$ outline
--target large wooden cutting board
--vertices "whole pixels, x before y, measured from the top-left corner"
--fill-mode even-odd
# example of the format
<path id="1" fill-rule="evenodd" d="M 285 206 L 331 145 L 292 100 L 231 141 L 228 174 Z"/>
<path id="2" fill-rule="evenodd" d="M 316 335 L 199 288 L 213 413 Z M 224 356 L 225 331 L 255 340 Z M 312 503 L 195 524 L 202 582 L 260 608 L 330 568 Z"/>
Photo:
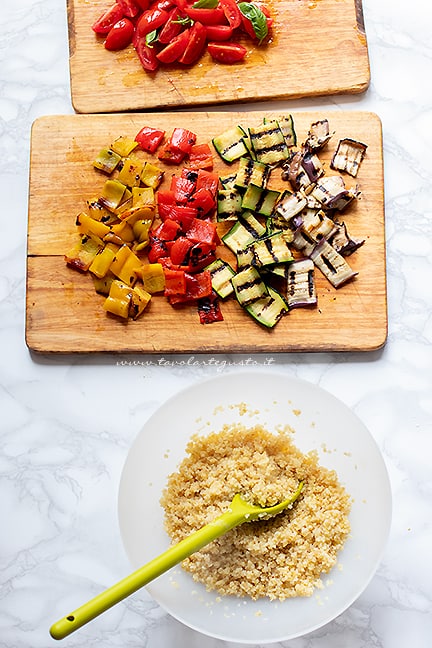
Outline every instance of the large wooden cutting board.
<path id="1" fill-rule="evenodd" d="M 92 24 L 110 4 L 110 0 L 67 0 L 70 49 L 70 66 L 72 101 L 76 112 L 89 113 L 190 106 L 346 93 L 360 93 L 368 87 L 370 76 L 368 53 L 360 0 L 270 0 L 269 4 L 274 18 L 273 36 L 270 44 L 254 48 L 250 40 L 243 41 L 250 51 L 243 64 L 229 65 L 214 64 L 208 54 L 204 55 L 197 65 L 187 67 L 171 66 L 152 74 L 145 73 L 132 47 L 116 53 L 106 51 L 91 29 Z"/>
<path id="2" fill-rule="evenodd" d="M 30 349 L 41 352 L 134 352 L 157 353 L 182 352 L 265 352 L 373 350 L 385 344 L 387 329 L 383 187 L 382 136 L 380 119 L 372 113 L 335 111 L 330 113 L 293 113 L 299 142 L 303 141 L 311 122 L 327 116 L 335 133 L 322 158 L 327 167 L 339 137 L 353 137 L 363 141 L 369 146 L 356 181 L 347 176 L 347 186 L 358 184 L 363 194 L 343 217 L 353 237 L 366 237 L 365 245 L 350 257 L 350 265 L 360 273 L 354 281 L 336 291 L 317 270 L 318 308 L 293 310 L 271 331 L 263 328 L 253 320 L 232 300 L 222 304 L 224 322 L 201 326 L 194 306 L 173 309 L 162 296 L 155 296 L 140 320 L 125 323 L 107 315 L 102 308 L 103 298 L 95 293 L 91 278 L 65 266 L 64 255 L 76 242 L 75 216 L 85 208 L 85 200 L 99 195 L 105 177 L 93 169 L 91 162 L 100 149 L 122 134 L 133 136 L 145 125 L 160 126 L 169 132 L 175 126 L 192 127 L 201 143 L 233 124 L 251 125 L 261 123 L 264 112 L 230 112 L 159 114 L 132 114 L 48 116 L 37 120 L 32 129 L 28 240 L 28 262 L 26 318 L 26 340 Z M 215 170 L 226 175 L 227 167 L 215 155 Z M 165 167 L 166 171 L 163 188 L 178 169 Z"/>

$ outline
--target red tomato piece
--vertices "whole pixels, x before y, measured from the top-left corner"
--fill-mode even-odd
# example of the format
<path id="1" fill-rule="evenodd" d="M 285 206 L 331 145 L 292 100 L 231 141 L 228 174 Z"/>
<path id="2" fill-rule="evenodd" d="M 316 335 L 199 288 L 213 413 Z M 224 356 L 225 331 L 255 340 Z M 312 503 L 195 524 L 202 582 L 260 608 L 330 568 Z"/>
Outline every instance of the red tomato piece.
<path id="1" fill-rule="evenodd" d="M 124 17 L 133 18 L 137 16 L 140 12 L 140 8 L 134 0 L 116 0 L 117 4 L 119 5 L 122 10 Z"/>
<path id="2" fill-rule="evenodd" d="M 142 14 L 137 23 L 137 34 L 141 37 L 146 36 L 147 34 L 165 24 L 169 16 L 169 12 L 163 9 L 155 8 L 146 11 Z"/>
<path id="3" fill-rule="evenodd" d="M 164 295 L 168 297 L 173 296 L 185 296 L 187 288 L 186 279 L 186 273 L 182 270 L 175 270 L 168 268 L 164 267 L 165 282 L 165 286 Z"/>
<path id="4" fill-rule="evenodd" d="M 157 70 L 159 66 L 159 62 L 156 57 L 156 53 L 155 48 L 151 47 L 147 45 L 145 37 L 139 37 L 136 31 L 133 42 L 139 59 L 142 66 L 146 71 L 153 72 Z"/>
<path id="5" fill-rule="evenodd" d="M 203 25 L 216 25 L 225 24 L 226 20 L 225 15 L 223 10 L 218 8 L 211 9 L 203 8 L 195 8 L 187 4 L 182 7 L 180 7 L 185 14 L 190 17 L 193 21 L 198 22 Z"/>
<path id="6" fill-rule="evenodd" d="M 162 62 L 166 64 L 172 63 L 178 60 L 183 53 L 189 41 L 190 34 L 190 30 L 185 30 L 178 35 L 157 54 L 157 58 Z"/>
<path id="7" fill-rule="evenodd" d="M 175 37 L 179 35 L 183 27 L 179 20 L 182 15 L 178 7 L 174 7 L 174 8 L 170 10 L 168 19 L 158 35 L 158 39 L 159 43 L 165 44 L 169 44 Z"/>
<path id="8" fill-rule="evenodd" d="M 210 42 L 207 46 L 210 56 L 218 62 L 230 64 L 238 62 L 243 60 L 247 53 L 247 48 L 238 43 L 230 42 L 226 42 L 222 43 L 218 42 Z"/>
<path id="9" fill-rule="evenodd" d="M 237 4 L 236 0 L 219 0 L 219 4 L 230 26 L 234 29 L 238 28 L 242 22 L 242 14 Z"/>
<path id="10" fill-rule="evenodd" d="M 123 16 L 123 12 L 120 6 L 116 2 L 106 11 L 94 22 L 92 26 L 92 30 L 97 34 L 106 36 L 111 29 Z"/>
<path id="11" fill-rule="evenodd" d="M 206 25 L 207 37 L 208 41 L 224 41 L 229 40 L 232 36 L 233 32 L 233 28 L 229 25 Z"/>
<path id="12" fill-rule="evenodd" d="M 104 44 L 106 49 L 110 51 L 115 51 L 123 49 L 129 45 L 132 41 L 134 33 L 134 24 L 127 18 L 121 18 L 111 29 L 108 33 Z"/>
<path id="13" fill-rule="evenodd" d="M 213 169 L 213 157 L 212 152 L 208 144 L 204 143 L 205 144 L 196 144 L 192 146 L 189 155 L 189 162 L 192 168 L 197 169 Z"/>
<path id="14" fill-rule="evenodd" d="M 206 41 L 206 30 L 203 24 L 199 22 L 195 22 L 190 31 L 190 36 L 189 41 L 183 54 L 179 60 L 180 63 L 187 65 L 194 63 L 201 55 L 205 47 Z"/>
<path id="15" fill-rule="evenodd" d="M 141 149 L 145 151 L 154 154 L 161 142 L 165 134 L 165 131 L 157 129 L 148 126 L 144 126 L 139 132 L 136 136 L 135 140 L 139 145 Z"/>
<path id="16" fill-rule="evenodd" d="M 189 254 L 189 252 L 194 245 L 193 241 L 182 236 L 179 236 L 174 242 L 170 252 L 170 259 L 174 265 L 180 265 L 186 262 Z"/>
<path id="17" fill-rule="evenodd" d="M 149 7 L 151 3 L 151 0 L 135 0 L 135 4 L 142 10 L 140 11 L 146 11 Z"/>

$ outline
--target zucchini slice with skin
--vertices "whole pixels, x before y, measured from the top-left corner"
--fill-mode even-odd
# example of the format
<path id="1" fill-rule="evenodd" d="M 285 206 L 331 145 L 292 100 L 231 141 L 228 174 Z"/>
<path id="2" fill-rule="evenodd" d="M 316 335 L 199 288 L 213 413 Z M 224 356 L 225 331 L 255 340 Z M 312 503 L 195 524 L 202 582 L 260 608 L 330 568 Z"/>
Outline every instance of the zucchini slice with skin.
<path id="1" fill-rule="evenodd" d="M 227 163 L 231 163 L 240 158 L 248 155 L 248 150 L 244 141 L 245 131 L 238 125 L 228 129 L 218 136 L 213 138 L 212 142 L 215 149 L 221 158 Z"/>
<path id="2" fill-rule="evenodd" d="M 278 166 L 287 160 L 289 156 L 289 150 L 283 134 L 276 120 L 269 120 L 257 127 L 250 127 L 249 131 L 252 147 L 256 155 L 258 161 L 274 166 Z"/>
<path id="3" fill-rule="evenodd" d="M 261 188 L 251 183 L 249 184 L 243 197 L 242 204 L 242 209 L 253 211 L 264 216 L 270 216 L 273 212 L 275 206 L 280 198 L 280 192 L 273 190 Z"/>
<path id="4" fill-rule="evenodd" d="M 239 219 L 233 226 L 222 238 L 222 240 L 227 247 L 235 254 L 237 254 L 239 250 L 243 250 L 257 238 Z"/>
<path id="5" fill-rule="evenodd" d="M 282 296 L 273 287 L 268 287 L 268 295 L 246 306 L 245 309 L 257 322 L 268 328 L 273 328 L 288 311 L 288 307 L 286 302 Z"/>
<path id="6" fill-rule="evenodd" d="M 256 301 L 261 299 L 269 294 L 268 289 L 257 269 L 251 266 L 248 266 L 236 273 L 231 280 L 236 298 L 241 306 L 246 306 Z"/>
<path id="7" fill-rule="evenodd" d="M 242 212 L 242 195 L 234 188 L 230 189 L 219 189 L 217 195 L 217 219 L 219 222 L 229 220 L 237 220 Z"/>
<path id="8" fill-rule="evenodd" d="M 253 265 L 259 267 L 281 263 L 291 262 L 293 258 L 291 251 L 282 233 L 276 232 L 275 234 L 262 238 L 250 244 L 249 246 L 253 251 L 254 258 Z"/>
<path id="9" fill-rule="evenodd" d="M 271 171 L 271 167 L 261 162 L 255 161 L 250 158 L 242 157 L 239 161 L 239 165 L 235 181 L 235 187 L 241 190 L 247 188 L 250 183 L 263 189 L 266 187 Z"/>
<path id="10" fill-rule="evenodd" d="M 235 273 L 234 269 L 226 262 L 222 259 L 218 258 L 205 268 L 210 272 L 211 278 L 212 288 L 221 299 L 224 299 L 231 295 L 234 291 L 231 280 Z"/>

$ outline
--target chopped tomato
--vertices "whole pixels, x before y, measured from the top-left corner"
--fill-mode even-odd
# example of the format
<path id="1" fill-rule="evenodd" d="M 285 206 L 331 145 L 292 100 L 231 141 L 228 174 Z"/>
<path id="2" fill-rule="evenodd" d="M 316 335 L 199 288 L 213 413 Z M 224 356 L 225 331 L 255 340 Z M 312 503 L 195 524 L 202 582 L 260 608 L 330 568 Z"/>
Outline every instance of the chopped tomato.
<path id="1" fill-rule="evenodd" d="M 180 19 L 182 15 L 178 7 L 174 7 L 174 8 L 170 10 L 168 19 L 160 31 L 158 35 L 158 42 L 164 44 L 168 44 L 180 33 L 182 29 L 182 25 Z"/>
<path id="2" fill-rule="evenodd" d="M 242 20 L 242 14 L 237 4 L 236 0 L 219 0 L 219 4 L 230 26 L 235 29 L 241 26 Z"/>
<path id="3" fill-rule="evenodd" d="M 168 10 L 156 8 L 145 11 L 140 17 L 137 23 L 137 34 L 142 37 L 165 24 L 169 16 Z"/>
<path id="4" fill-rule="evenodd" d="M 189 161 L 192 168 L 197 169 L 201 168 L 208 169 L 213 169 L 213 157 L 212 152 L 208 144 L 204 143 L 205 144 L 196 144 L 192 146 L 189 155 Z"/>
<path id="5" fill-rule="evenodd" d="M 201 55 L 205 47 L 206 41 L 206 30 L 203 24 L 199 22 L 195 22 L 191 28 L 189 41 L 181 58 L 179 58 L 179 62 L 186 65 L 189 65 L 195 62 Z"/>
<path id="6" fill-rule="evenodd" d="M 151 3 L 151 0 L 134 0 L 136 5 L 138 5 L 141 10 L 144 11 L 148 9 Z"/>
<path id="7" fill-rule="evenodd" d="M 232 36 L 233 32 L 233 28 L 229 25 L 206 25 L 207 37 L 208 41 L 224 41 L 229 40 Z"/>
<path id="8" fill-rule="evenodd" d="M 129 18 L 133 18 L 137 16 L 141 9 L 134 0 L 116 0 L 117 4 L 119 5 L 122 10 L 124 16 Z"/>
<path id="9" fill-rule="evenodd" d="M 195 8 L 187 4 L 182 7 L 180 7 L 185 14 L 190 17 L 193 21 L 198 22 L 203 25 L 218 25 L 225 23 L 225 15 L 223 10 L 218 8 L 211 9 L 205 8 Z"/>
<path id="10" fill-rule="evenodd" d="M 122 18 L 111 28 L 106 37 L 105 44 L 105 48 L 110 51 L 115 51 L 123 49 L 129 45 L 132 41 L 134 33 L 134 24 L 127 18 Z"/>
<path id="11" fill-rule="evenodd" d="M 111 29 L 123 16 L 123 12 L 120 6 L 116 2 L 106 11 L 94 22 L 92 26 L 92 30 L 97 34 L 106 36 Z"/>
<path id="12" fill-rule="evenodd" d="M 157 55 L 158 60 L 166 64 L 172 63 L 178 60 L 184 52 L 187 45 L 189 41 L 190 35 L 190 30 L 188 29 L 182 32 L 172 39 Z"/>
<path id="13" fill-rule="evenodd" d="M 134 47 L 136 51 L 141 64 L 144 69 L 150 72 L 153 72 L 157 70 L 159 66 L 159 62 L 156 57 L 156 53 L 155 48 L 147 46 L 145 37 L 139 37 L 135 31 L 134 43 Z"/>
<path id="14" fill-rule="evenodd" d="M 247 48 L 238 43 L 230 42 L 209 42 L 207 46 L 210 56 L 215 60 L 221 63 L 225 63 L 229 64 L 238 62 L 244 59 L 247 53 Z"/>
<path id="15" fill-rule="evenodd" d="M 144 126 L 139 132 L 136 136 L 134 141 L 138 142 L 140 148 L 145 151 L 154 154 L 161 142 L 165 134 L 165 130 L 156 129 L 148 126 Z"/>

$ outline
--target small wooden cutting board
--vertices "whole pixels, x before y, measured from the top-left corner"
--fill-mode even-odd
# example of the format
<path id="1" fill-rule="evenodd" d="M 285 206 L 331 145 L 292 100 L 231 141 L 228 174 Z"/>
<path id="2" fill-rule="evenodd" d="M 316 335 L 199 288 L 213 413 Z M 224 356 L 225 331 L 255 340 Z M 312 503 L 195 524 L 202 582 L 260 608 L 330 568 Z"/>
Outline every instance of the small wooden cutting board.
<path id="1" fill-rule="evenodd" d="M 110 0 L 67 0 L 70 50 L 70 70 L 72 101 L 76 112 L 91 113 L 176 107 L 290 98 L 345 93 L 358 93 L 367 89 L 370 79 L 369 59 L 360 0 L 270 0 L 268 4 L 274 21 L 270 43 L 256 48 L 248 38 L 241 41 L 249 48 L 245 62 L 233 65 L 215 64 L 207 53 L 194 66 L 171 65 L 150 74 L 144 71 L 132 46 L 119 52 L 108 52 L 90 26 L 110 6 Z"/>
<path id="2" fill-rule="evenodd" d="M 233 124 L 258 125 L 264 117 L 278 117 L 277 113 L 247 112 L 171 113 L 49 116 L 38 119 L 33 125 L 31 142 L 26 321 L 26 341 L 30 349 L 40 352 L 83 353 L 97 352 L 190 353 L 220 352 L 247 353 L 309 351 L 368 351 L 377 349 L 385 343 L 387 331 L 382 139 L 381 122 L 375 114 L 365 112 L 293 113 L 299 143 L 304 141 L 310 124 L 318 119 L 328 118 L 333 136 L 328 146 L 320 156 L 328 172 L 331 157 L 340 137 L 351 137 L 364 142 L 368 147 L 357 178 L 346 177 L 347 186 L 359 185 L 361 197 L 342 214 L 352 236 L 366 239 L 366 243 L 349 258 L 350 265 L 359 273 L 355 280 L 337 290 L 316 270 L 318 308 L 292 310 L 272 331 L 261 327 L 232 300 L 221 303 L 225 321 L 201 326 L 194 306 L 172 308 L 163 296 L 155 296 L 141 318 L 126 323 L 106 314 L 102 307 L 104 298 L 94 292 L 92 279 L 66 266 L 64 256 L 77 240 L 75 221 L 77 214 L 86 209 L 86 200 L 99 196 L 105 177 L 93 168 L 92 161 L 99 151 L 121 135 L 135 136 L 144 125 L 159 127 L 170 133 L 174 126 L 189 128 L 197 134 L 197 143 L 204 143 Z M 230 169 L 215 154 L 215 171 L 225 176 Z M 179 169 L 158 164 L 165 169 L 164 189 Z"/>

